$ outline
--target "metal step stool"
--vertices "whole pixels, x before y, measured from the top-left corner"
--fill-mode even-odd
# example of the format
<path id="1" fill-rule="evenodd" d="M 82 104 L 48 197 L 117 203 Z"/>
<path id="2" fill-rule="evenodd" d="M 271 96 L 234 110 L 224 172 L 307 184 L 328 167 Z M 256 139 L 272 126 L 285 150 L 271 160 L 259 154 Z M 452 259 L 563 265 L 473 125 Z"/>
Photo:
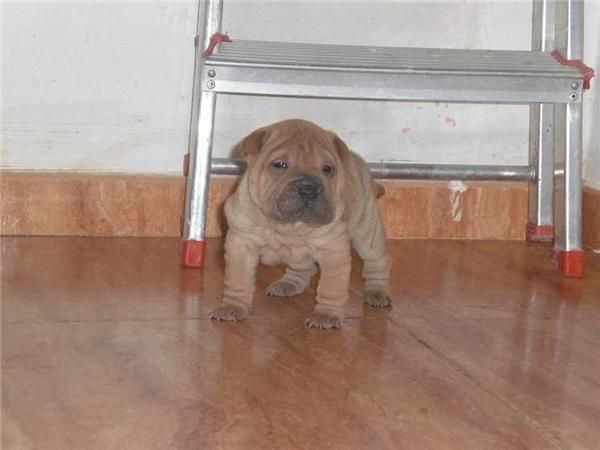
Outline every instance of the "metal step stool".
<path id="1" fill-rule="evenodd" d="M 204 255 L 205 224 L 210 173 L 239 173 L 244 169 L 238 161 L 211 160 L 214 116 L 217 94 L 229 94 L 374 100 L 531 104 L 530 166 L 477 166 L 398 164 L 371 165 L 375 176 L 386 178 L 520 180 L 530 182 L 530 216 L 526 236 L 532 241 L 554 240 L 554 255 L 560 269 L 566 276 L 583 276 L 583 257 L 581 237 L 581 104 L 583 91 L 594 72 L 581 63 L 583 40 L 583 1 L 534 1 L 532 51 L 506 51 L 348 46 L 239 40 L 221 34 L 222 0 L 209 0 L 206 4 L 203 24 L 198 20 L 203 39 L 197 43 L 189 153 L 186 159 L 187 186 L 183 232 L 183 265 L 193 267 L 202 267 Z"/>

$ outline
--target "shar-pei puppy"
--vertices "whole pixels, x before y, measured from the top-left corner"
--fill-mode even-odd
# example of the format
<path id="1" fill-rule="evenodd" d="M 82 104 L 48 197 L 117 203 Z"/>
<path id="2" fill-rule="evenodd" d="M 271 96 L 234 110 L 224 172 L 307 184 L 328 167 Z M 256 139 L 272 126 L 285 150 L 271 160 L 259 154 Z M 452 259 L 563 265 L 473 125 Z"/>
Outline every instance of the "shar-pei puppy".
<path id="1" fill-rule="evenodd" d="M 350 150 L 337 135 L 306 121 L 293 119 L 280 122 L 258 129 L 242 140 L 236 149 L 247 162 L 248 167 L 236 190 L 226 202 L 225 212 L 229 228 L 225 243 L 225 277 L 222 303 L 210 316 L 217 320 L 242 320 L 251 312 L 258 261 L 268 265 L 285 264 L 287 268 L 283 277 L 269 286 L 266 293 L 272 296 L 290 297 L 304 292 L 309 286 L 311 277 L 320 269 L 315 309 L 305 322 L 305 327 L 327 329 L 341 327 L 350 291 L 351 245 L 363 260 L 364 295 L 362 300 L 375 309 L 390 305 L 389 289 L 390 259 L 386 245 L 386 236 L 376 201 L 380 186 L 375 184 L 365 161 Z"/>

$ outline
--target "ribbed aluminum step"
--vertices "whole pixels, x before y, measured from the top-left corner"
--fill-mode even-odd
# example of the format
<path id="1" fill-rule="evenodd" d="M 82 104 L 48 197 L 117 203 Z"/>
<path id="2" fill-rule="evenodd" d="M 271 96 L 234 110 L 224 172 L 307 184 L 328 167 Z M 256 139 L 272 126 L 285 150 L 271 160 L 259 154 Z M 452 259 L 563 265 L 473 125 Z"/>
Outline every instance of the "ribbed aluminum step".
<path id="1" fill-rule="evenodd" d="M 215 53 L 205 61 L 206 76 L 214 74 L 204 88 L 220 92 L 247 94 L 394 100 L 524 103 L 566 103 L 580 98 L 582 74 L 575 68 L 559 64 L 549 53 L 526 51 L 444 49 L 353 46 L 235 40 L 220 43 Z"/>
<path id="2" fill-rule="evenodd" d="M 549 53 L 526 51 L 442 49 L 351 46 L 236 40 L 229 43 L 221 43 L 212 59 L 223 64 L 279 67 L 286 66 L 298 68 L 352 70 L 366 70 L 370 72 L 390 71 L 395 72 L 459 72 L 465 74 L 479 74 L 483 72 L 492 72 L 497 74 L 528 75 L 539 77 L 580 77 L 579 72 L 574 68 L 559 64 Z"/>

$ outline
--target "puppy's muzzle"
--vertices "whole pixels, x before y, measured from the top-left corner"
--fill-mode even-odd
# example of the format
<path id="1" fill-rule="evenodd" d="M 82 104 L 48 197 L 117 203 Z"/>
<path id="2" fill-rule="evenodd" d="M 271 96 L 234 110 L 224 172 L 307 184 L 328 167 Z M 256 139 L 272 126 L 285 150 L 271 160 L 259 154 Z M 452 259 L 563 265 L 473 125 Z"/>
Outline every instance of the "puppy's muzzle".
<path id="1" fill-rule="evenodd" d="M 296 189 L 299 195 L 306 204 L 307 204 L 315 200 L 323 190 L 323 186 L 320 181 L 320 180 L 315 177 L 309 176 L 304 176 L 298 180 L 295 184 Z"/>
<path id="2" fill-rule="evenodd" d="M 290 223 L 302 222 L 306 224 L 317 225 L 323 225 L 331 222 L 334 216 L 334 210 L 331 200 L 328 199 L 326 187 L 318 177 L 306 174 L 302 174 L 289 182 L 279 194 L 275 202 L 272 210 L 271 217 L 279 222 Z"/>

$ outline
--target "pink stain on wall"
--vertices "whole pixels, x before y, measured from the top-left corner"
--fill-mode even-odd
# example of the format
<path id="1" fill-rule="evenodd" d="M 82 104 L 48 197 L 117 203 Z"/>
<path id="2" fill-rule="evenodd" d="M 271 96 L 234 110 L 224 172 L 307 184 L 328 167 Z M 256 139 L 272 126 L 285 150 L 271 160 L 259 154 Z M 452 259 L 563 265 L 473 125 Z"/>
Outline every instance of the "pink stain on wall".
<path id="1" fill-rule="evenodd" d="M 411 128 L 407 127 L 401 129 L 402 133 L 406 135 L 407 134 L 411 132 Z"/>
<path id="2" fill-rule="evenodd" d="M 445 120 L 446 124 L 451 125 L 449 126 L 455 127 L 456 125 L 456 121 L 452 117 L 446 116 Z"/>

